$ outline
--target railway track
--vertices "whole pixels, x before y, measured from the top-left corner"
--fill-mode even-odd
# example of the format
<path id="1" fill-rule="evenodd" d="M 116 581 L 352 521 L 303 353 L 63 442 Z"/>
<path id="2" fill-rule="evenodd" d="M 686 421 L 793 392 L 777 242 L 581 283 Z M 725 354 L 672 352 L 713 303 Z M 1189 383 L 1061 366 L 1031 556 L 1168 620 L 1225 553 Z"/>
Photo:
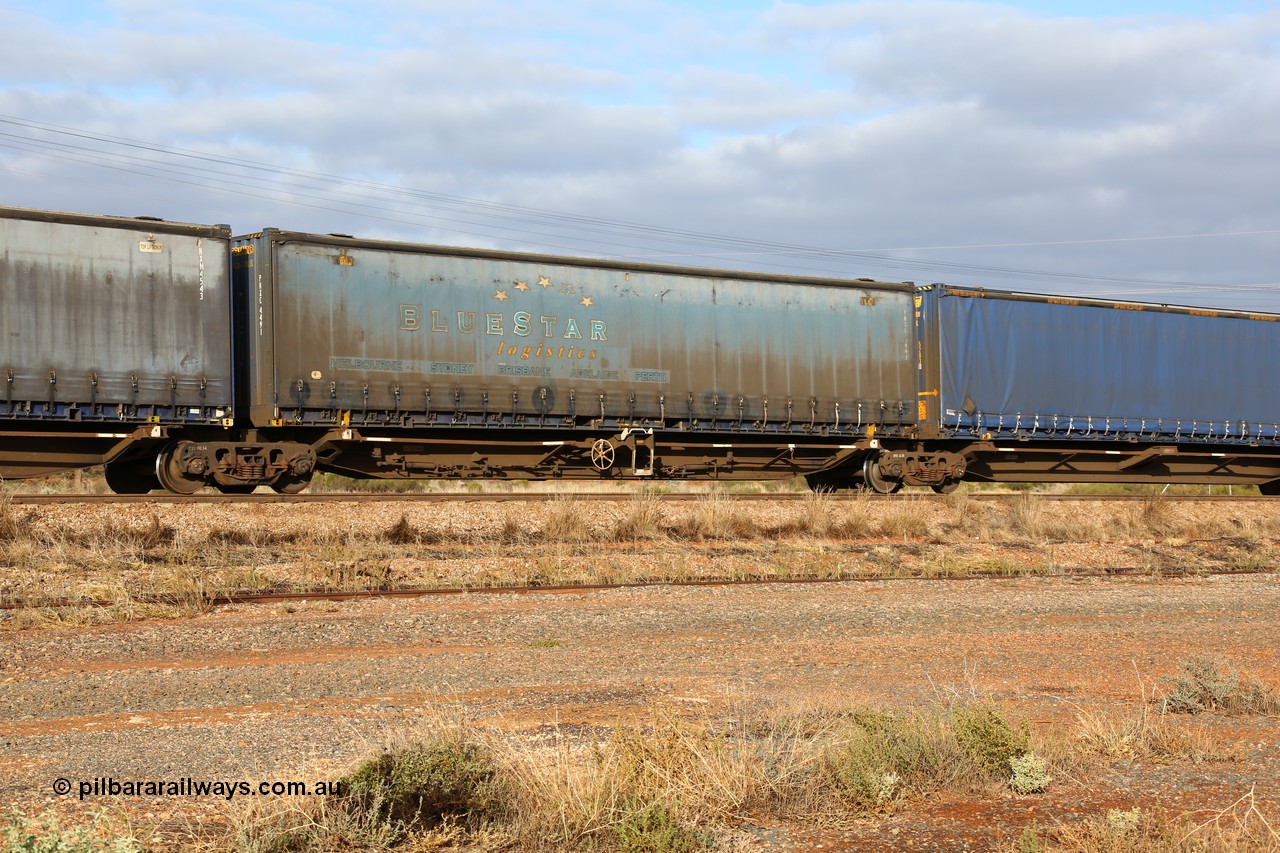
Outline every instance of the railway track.
<path id="1" fill-rule="evenodd" d="M 0 500 L 19 505 L 62 504 L 140 504 L 145 505 L 253 503 L 270 504 L 404 502 L 430 503 L 477 502 L 540 502 L 558 500 L 609 502 L 628 501 L 642 495 L 666 502 L 682 502 L 704 500 L 713 495 L 732 501 L 801 501 L 813 493 L 745 493 L 527 492 L 495 493 L 395 492 L 391 493 L 310 493 L 287 495 L 271 493 L 238 495 L 212 493 L 188 495 L 169 494 L 135 495 L 60 493 L 55 494 L 17 493 L 1 496 Z M 1156 495 L 1122 494 L 1082 494 L 984 493 L 968 494 L 969 499 L 981 501 L 1007 500 L 1023 494 L 1033 494 L 1037 500 L 1073 502 L 1089 501 L 1136 502 L 1148 500 Z M 827 495 L 834 500 L 871 499 L 877 501 L 945 500 L 949 497 L 926 492 L 880 495 L 844 492 Z M 1179 494 L 1164 496 L 1166 500 L 1184 502 L 1228 502 L 1273 500 L 1259 495 L 1199 495 Z"/>
<path id="2" fill-rule="evenodd" d="M 929 575 L 893 577 L 878 576 L 757 578 L 642 581 L 598 584 L 429 587 L 342 590 L 322 589 L 298 591 L 237 592 L 205 595 L 200 602 L 209 607 L 250 604 L 273 604 L 308 601 L 340 602 L 364 599 L 400 598 L 424 598 L 469 595 L 556 595 L 660 587 L 745 587 L 769 585 L 804 585 L 882 582 L 896 580 L 921 580 L 939 582 L 961 582 L 996 579 L 1009 579 L 1011 575 L 994 572 L 972 572 L 964 575 Z M 1068 577 L 1076 579 L 1134 577 L 1157 577 L 1165 578 L 1252 575 L 1270 573 L 1264 569 L 1236 569 L 1211 572 L 1171 570 L 1154 574 L 1149 567 L 1114 567 L 1103 570 L 1064 571 L 1056 574 L 1030 575 L 1026 577 Z M 111 607 L 118 602 L 90 599 L 57 599 L 32 603 L 17 601 L 0 601 L 0 612 L 33 607 L 56 609 L 74 607 Z M 164 594 L 139 594 L 131 596 L 131 602 L 143 604 L 173 604 L 190 603 L 190 598 Z"/>

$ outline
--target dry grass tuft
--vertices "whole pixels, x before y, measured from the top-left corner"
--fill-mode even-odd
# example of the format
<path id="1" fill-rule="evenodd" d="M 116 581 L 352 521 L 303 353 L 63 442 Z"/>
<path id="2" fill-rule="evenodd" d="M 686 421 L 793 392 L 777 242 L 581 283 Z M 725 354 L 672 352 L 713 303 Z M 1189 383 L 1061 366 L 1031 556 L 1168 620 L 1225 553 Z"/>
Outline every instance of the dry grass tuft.
<path id="1" fill-rule="evenodd" d="M 1138 682 L 1140 700 L 1136 705 L 1118 715 L 1082 710 L 1076 712 L 1076 749 L 1085 754 L 1110 759 L 1153 759 L 1163 761 L 1186 761 L 1197 762 L 1226 759 L 1231 757 L 1213 735 L 1203 727 L 1174 726 L 1164 709 L 1156 711 L 1156 691 L 1139 675 Z"/>
<path id="2" fill-rule="evenodd" d="M 1133 527 L 1156 536 L 1166 536 L 1181 531 L 1183 527 L 1172 502 L 1158 495 L 1152 495 L 1142 502 L 1133 513 Z"/>
<path id="3" fill-rule="evenodd" d="M 816 538 L 827 538 L 832 535 L 836 526 L 834 516 L 836 502 L 830 495 L 819 492 L 810 492 L 803 499 L 797 526 L 798 532 Z"/>
<path id="4" fill-rule="evenodd" d="M 1255 791 L 1251 791 L 1220 811 L 1173 815 L 1159 808 L 1149 811 L 1142 808 L 1114 809 L 1076 823 L 1059 825 L 1043 831 L 1034 825 L 1024 830 L 1015 847 L 1018 853 L 1175 853 L 1271 853 L 1280 848 L 1280 833 L 1258 806 Z"/>
<path id="5" fill-rule="evenodd" d="M 657 494 L 641 491 L 633 496 L 626 512 L 615 524 L 613 530 L 613 538 L 617 541 L 649 541 L 665 538 L 664 527 L 665 510 Z"/>
<path id="6" fill-rule="evenodd" d="M 1047 529 L 1044 503 L 1030 493 L 1024 493 L 1013 498 L 1006 504 L 1004 520 L 1009 532 L 1030 539 L 1046 538 Z"/>
<path id="7" fill-rule="evenodd" d="M 502 525 L 498 532 L 497 537 L 499 543 L 505 545 L 517 545 L 525 543 L 529 538 L 521 526 L 519 519 L 514 516 L 506 516 L 503 520 Z"/>
<path id="8" fill-rule="evenodd" d="M 280 545 L 300 543 L 301 539 L 296 533 L 286 530 L 275 530 L 263 525 L 239 525 L 235 526 L 213 526 L 206 534 L 206 540 L 210 545 L 252 548 L 266 548 Z"/>
<path id="9" fill-rule="evenodd" d="M 22 538 L 25 526 L 21 517 L 13 510 L 11 496 L 7 493 L 1 493 L 0 498 L 0 543 L 5 543 L 17 541 Z"/>
<path id="10" fill-rule="evenodd" d="M 713 540 L 740 540 L 751 539 L 759 535 L 760 529 L 748 513 L 723 493 L 713 492 L 695 503 L 692 513 L 679 518 L 667 528 L 670 535 L 675 538 L 700 541 Z"/>
<path id="11" fill-rule="evenodd" d="M 839 509 L 832 523 L 831 534 L 836 537 L 844 539 L 855 539 L 870 537 L 875 531 L 872 506 L 872 499 L 868 493 L 860 492 L 851 499 L 841 500 L 838 505 Z"/>
<path id="12" fill-rule="evenodd" d="M 438 541 L 439 537 L 411 523 L 406 514 L 402 513 L 398 521 L 385 531 L 381 538 L 388 543 L 394 545 L 420 545 Z"/>
<path id="13" fill-rule="evenodd" d="M 126 536 L 132 540 L 139 548 L 148 549 L 158 548 L 173 544 L 177 537 L 177 530 L 172 525 L 162 522 L 157 512 L 151 511 L 146 522 L 140 527 L 129 527 Z"/>
<path id="14" fill-rule="evenodd" d="M 1136 710 L 1118 715 L 1079 710 L 1076 717 L 1077 735 L 1076 748 L 1083 753 L 1109 759 L 1155 759 L 1163 761 L 1185 760 L 1195 762 L 1226 759 L 1229 755 L 1206 728 L 1175 727 L 1162 715 L 1154 714 L 1146 703 Z"/>
<path id="15" fill-rule="evenodd" d="M 568 498 L 557 497 L 552 501 L 548 517 L 542 532 L 542 537 L 548 542 L 573 543 L 582 543 L 591 541 L 595 538 L 593 529 L 589 521 L 595 514 L 588 502 Z"/>
<path id="16" fill-rule="evenodd" d="M 967 538 L 980 539 L 989 539 L 994 509 L 982 502 L 973 500 L 965 489 L 951 493 L 946 499 L 946 505 L 952 515 L 950 524 L 951 532 Z"/>
<path id="17" fill-rule="evenodd" d="M 908 499 L 892 502 L 880 514 L 874 529 L 877 534 L 886 538 L 921 539 L 930 537 L 933 531 L 931 502 L 925 500 Z"/>

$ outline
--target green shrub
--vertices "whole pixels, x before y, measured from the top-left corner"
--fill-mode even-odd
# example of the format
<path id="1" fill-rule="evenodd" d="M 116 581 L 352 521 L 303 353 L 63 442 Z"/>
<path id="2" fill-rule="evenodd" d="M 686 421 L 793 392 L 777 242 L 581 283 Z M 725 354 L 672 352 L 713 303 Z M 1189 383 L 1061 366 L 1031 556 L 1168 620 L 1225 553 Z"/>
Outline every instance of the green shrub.
<path id="1" fill-rule="evenodd" d="M 927 791 L 935 789 L 947 776 L 954 774 L 955 749 L 942 719 L 918 715 L 904 717 L 873 712 L 857 712 L 837 735 L 836 741 L 825 753 L 826 768 L 837 790 L 856 808 L 863 811 L 875 811 L 883 808 L 908 790 Z"/>
<path id="2" fill-rule="evenodd" d="M 497 770 L 487 748 L 458 736 L 451 736 L 434 743 L 416 744 L 400 750 L 386 752 L 362 764 L 346 782 L 350 795 L 362 808 L 377 812 L 380 816 L 407 824 L 434 824 L 451 817 L 469 818 L 482 816 L 495 810 L 498 802 L 495 780 Z"/>
<path id="3" fill-rule="evenodd" d="M 692 828 L 682 824 L 665 805 L 659 802 L 650 802 L 631 809 L 614 826 L 621 853 L 691 853 L 707 846 L 702 835 Z"/>
<path id="4" fill-rule="evenodd" d="M 1007 777 L 1011 767 L 1011 760 L 1030 752 L 1029 732 L 1024 724 L 1016 728 L 1007 721 L 997 708 L 989 704 L 973 706 L 958 708 L 953 713 L 952 723 L 957 743 L 972 759 L 985 774 L 991 777 Z"/>

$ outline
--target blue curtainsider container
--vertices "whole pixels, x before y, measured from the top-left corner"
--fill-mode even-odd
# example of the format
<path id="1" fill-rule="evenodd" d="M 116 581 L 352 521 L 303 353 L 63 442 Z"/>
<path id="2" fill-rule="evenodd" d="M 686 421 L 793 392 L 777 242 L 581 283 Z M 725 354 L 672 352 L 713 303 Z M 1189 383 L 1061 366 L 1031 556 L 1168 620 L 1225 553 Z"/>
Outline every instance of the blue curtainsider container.
<path id="1" fill-rule="evenodd" d="M 1020 294 L 936 285 L 919 293 L 926 352 L 935 354 L 921 363 L 921 415 L 944 435 L 962 437 L 1070 438 L 1250 444 L 1280 439 L 1280 390 L 1270 372 L 1280 360 L 1280 318 L 1276 316 L 1148 304 Z"/>

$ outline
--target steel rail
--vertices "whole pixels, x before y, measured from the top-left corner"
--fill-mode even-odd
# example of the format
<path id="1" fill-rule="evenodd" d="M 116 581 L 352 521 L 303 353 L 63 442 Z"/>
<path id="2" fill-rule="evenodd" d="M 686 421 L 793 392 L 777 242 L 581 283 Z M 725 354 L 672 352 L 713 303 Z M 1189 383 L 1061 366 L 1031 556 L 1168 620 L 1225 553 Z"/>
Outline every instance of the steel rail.
<path id="1" fill-rule="evenodd" d="M 1144 577 L 1155 579 L 1173 579 L 1268 574 L 1268 569 L 1243 569 L 1212 571 L 1153 570 L 1147 567 L 1114 567 L 1100 570 L 1065 571 L 1049 574 L 1012 575 L 1000 572 L 971 572 L 965 575 L 888 577 L 880 576 L 817 577 L 663 580 L 624 582 L 608 584 L 529 585 L 454 587 L 410 587 L 381 589 L 238 592 L 205 595 L 145 594 L 130 596 L 131 603 L 150 604 L 184 604 L 196 598 L 205 606 L 284 603 L 304 601 L 323 601 L 336 602 L 367 599 L 441 597 L 467 595 L 559 595 L 663 587 L 725 587 L 773 585 L 801 585 L 906 581 L 961 582 L 984 580 L 1121 578 Z M 0 601 L 0 612 L 24 609 L 57 609 L 77 607 L 112 607 L 118 602 L 96 599 L 54 599 L 37 603 Z"/>
<path id="2" fill-rule="evenodd" d="M 455 502 L 538 502 L 560 500 L 604 502 L 623 502 L 642 497 L 675 502 L 704 500 L 713 497 L 734 501 L 798 501 L 809 497 L 814 493 L 714 493 L 574 492 L 464 493 L 397 492 L 393 493 L 308 493 L 292 495 L 272 494 L 229 495 L 212 493 L 191 495 L 165 494 L 136 495 L 58 493 L 53 494 L 15 493 L 0 496 L 0 502 L 23 505 L 62 504 L 136 504 L 149 505 L 251 503 L 274 504 L 392 502 L 444 503 Z M 1026 495 L 1036 500 L 1075 502 L 1103 501 L 1120 502 L 1139 502 L 1155 498 L 1179 502 L 1229 502 L 1274 500 L 1262 495 L 1044 494 L 1020 492 L 996 493 L 968 493 L 967 499 L 982 501 L 997 501 L 1013 499 Z M 837 501 L 868 499 L 878 501 L 944 501 L 954 497 L 923 492 L 886 495 L 850 492 L 828 493 L 824 496 Z"/>

